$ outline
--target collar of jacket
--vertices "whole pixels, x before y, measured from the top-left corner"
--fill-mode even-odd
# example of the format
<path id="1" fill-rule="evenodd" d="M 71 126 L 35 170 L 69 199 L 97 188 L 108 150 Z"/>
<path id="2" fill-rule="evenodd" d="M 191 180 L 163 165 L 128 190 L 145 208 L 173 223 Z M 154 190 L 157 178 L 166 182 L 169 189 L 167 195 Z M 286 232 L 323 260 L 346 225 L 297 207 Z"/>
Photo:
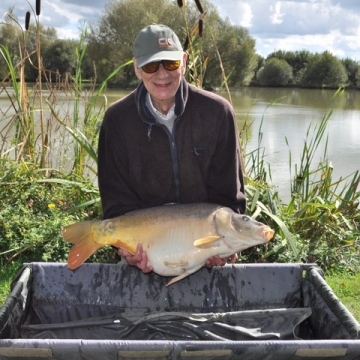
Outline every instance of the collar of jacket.
<path id="1" fill-rule="evenodd" d="M 154 117 L 146 105 L 146 98 L 147 90 L 142 81 L 137 88 L 135 93 L 136 103 L 137 108 L 139 114 L 143 121 L 150 124 L 154 124 L 156 121 Z M 176 117 L 180 117 L 184 112 L 188 96 L 188 84 L 184 78 L 183 78 L 177 91 L 175 95 L 175 107 L 174 112 Z"/>

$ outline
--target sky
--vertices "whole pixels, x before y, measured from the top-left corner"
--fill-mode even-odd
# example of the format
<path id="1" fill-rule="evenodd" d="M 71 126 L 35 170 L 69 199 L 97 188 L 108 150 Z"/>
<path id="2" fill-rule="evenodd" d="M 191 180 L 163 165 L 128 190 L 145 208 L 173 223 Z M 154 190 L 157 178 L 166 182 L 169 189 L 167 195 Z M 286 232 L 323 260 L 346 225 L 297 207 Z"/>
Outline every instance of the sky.
<path id="1" fill-rule="evenodd" d="M 227 17 L 232 24 L 242 26 L 248 29 L 249 35 L 256 40 L 256 52 L 265 57 L 272 52 L 278 50 L 290 51 L 307 50 L 313 53 L 327 51 L 340 58 L 350 58 L 360 62 L 360 0 L 295 0 L 291 1 L 279 0 L 211 0 L 223 18 Z M 103 13 L 104 8 L 108 0 L 41 0 L 40 22 L 45 26 L 55 27 L 59 38 L 78 38 L 80 25 L 83 21 L 96 22 Z M 11 6 L 22 25 L 26 11 L 31 10 L 30 4 L 35 7 L 35 0 L 1 0 L 0 9 L 1 19 Z"/>

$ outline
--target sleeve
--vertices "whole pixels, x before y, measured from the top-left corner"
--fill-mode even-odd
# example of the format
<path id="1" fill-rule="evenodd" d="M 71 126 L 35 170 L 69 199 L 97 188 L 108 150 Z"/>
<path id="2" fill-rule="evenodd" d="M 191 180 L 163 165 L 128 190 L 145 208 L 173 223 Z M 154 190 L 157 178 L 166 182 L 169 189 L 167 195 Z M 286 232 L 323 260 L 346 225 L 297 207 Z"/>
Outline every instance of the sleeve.
<path id="1" fill-rule="evenodd" d="M 99 137 L 98 154 L 98 181 L 103 211 L 103 219 L 113 218 L 135 209 L 139 208 L 139 200 L 130 185 L 131 183 L 129 178 L 128 169 L 129 155 L 122 137 L 121 130 L 113 125 L 114 121 L 112 121 L 110 113 L 106 112 L 100 131 Z"/>
<path id="2" fill-rule="evenodd" d="M 208 184 L 208 188 L 209 200 L 231 208 L 236 212 L 241 213 L 245 213 L 246 209 L 246 201 L 244 193 L 244 183 L 241 154 L 238 131 L 234 111 L 229 103 L 219 124 L 216 149 L 211 162 Z"/>

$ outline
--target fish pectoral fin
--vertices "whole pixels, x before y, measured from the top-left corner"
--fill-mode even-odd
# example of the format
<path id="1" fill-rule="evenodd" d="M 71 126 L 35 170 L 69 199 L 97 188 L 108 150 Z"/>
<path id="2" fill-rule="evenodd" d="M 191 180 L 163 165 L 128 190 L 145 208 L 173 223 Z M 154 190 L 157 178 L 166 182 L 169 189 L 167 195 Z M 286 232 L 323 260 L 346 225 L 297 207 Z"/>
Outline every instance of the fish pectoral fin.
<path id="1" fill-rule="evenodd" d="M 188 265 L 188 261 L 183 261 L 185 260 L 178 262 L 177 263 L 173 262 L 173 263 L 168 261 L 164 261 L 164 265 L 170 268 L 174 268 L 187 266 Z"/>
<path id="2" fill-rule="evenodd" d="M 180 275 L 171 279 L 167 284 L 166 286 L 168 286 L 174 284 L 174 283 L 179 281 L 180 280 L 181 280 L 189 275 L 189 273 L 185 272 Z"/>
<path id="3" fill-rule="evenodd" d="M 223 237 L 218 235 L 212 235 L 214 236 L 209 236 L 195 240 L 193 244 L 196 247 L 203 247 L 205 248 L 213 246 L 213 243 L 222 238 Z"/>

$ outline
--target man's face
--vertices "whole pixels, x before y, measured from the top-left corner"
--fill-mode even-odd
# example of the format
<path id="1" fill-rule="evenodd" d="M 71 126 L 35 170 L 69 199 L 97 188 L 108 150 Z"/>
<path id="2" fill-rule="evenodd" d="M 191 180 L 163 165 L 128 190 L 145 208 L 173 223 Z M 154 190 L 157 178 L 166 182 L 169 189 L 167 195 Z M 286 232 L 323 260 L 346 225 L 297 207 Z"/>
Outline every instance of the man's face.
<path id="1" fill-rule="evenodd" d="M 136 60 L 134 60 L 134 66 L 136 75 L 138 79 L 143 81 L 144 85 L 155 103 L 173 102 L 176 93 L 180 85 L 181 79 L 185 73 L 186 67 L 187 54 L 184 52 L 182 63 L 178 69 L 171 71 L 166 70 L 162 64 L 160 64 L 159 69 L 154 73 L 149 74 L 145 72 L 140 68 L 137 67 Z"/>

